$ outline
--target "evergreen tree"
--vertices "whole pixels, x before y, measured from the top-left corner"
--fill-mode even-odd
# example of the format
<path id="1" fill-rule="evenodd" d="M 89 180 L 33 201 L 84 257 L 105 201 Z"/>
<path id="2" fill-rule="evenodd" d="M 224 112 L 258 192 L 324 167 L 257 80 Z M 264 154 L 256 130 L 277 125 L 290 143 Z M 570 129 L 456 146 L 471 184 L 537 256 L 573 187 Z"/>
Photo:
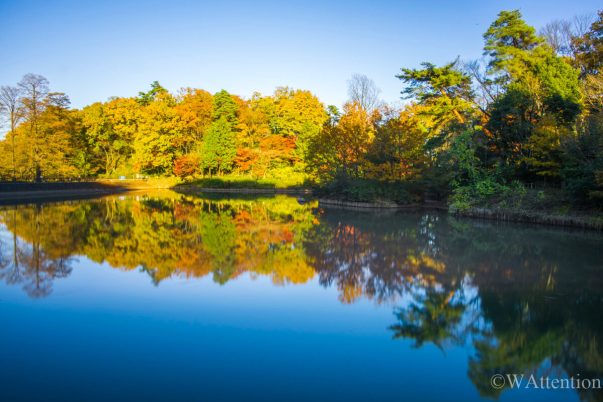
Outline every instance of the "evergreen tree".
<path id="1" fill-rule="evenodd" d="M 139 97 L 138 95 L 137 101 L 140 105 L 145 106 L 152 102 L 159 94 L 165 94 L 168 92 L 165 88 L 160 85 L 158 81 L 154 81 L 151 85 L 151 89 L 147 92 L 139 92 Z"/>
<path id="2" fill-rule="evenodd" d="M 431 63 L 426 62 L 422 63 L 423 69 L 409 69 L 403 68 L 402 73 L 396 76 L 408 85 L 402 93 L 407 97 L 416 99 L 419 104 L 429 107 L 424 111 L 435 118 L 440 128 L 453 120 L 462 125 L 467 122 L 467 115 L 473 110 L 473 95 L 470 78 L 457 68 L 458 60 L 440 67 L 438 67 Z"/>
<path id="3" fill-rule="evenodd" d="M 235 101 L 231 95 L 225 90 L 221 90 L 214 95 L 213 100 L 213 109 L 212 118 L 214 122 L 220 119 L 224 119 L 233 129 L 237 125 L 238 121 L 237 117 L 238 107 Z"/>
<path id="4" fill-rule="evenodd" d="M 234 160 L 236 156 L 236 138 L 231 125 L 225 116 L 212 123 L 205 135 L 201 150 L 201 162 L 203 169 L 208 171 L 210 175 L 216 172 L 219 175 L 232 169 Z"/>
<path id="5" fill-rule="evenodd" d="M 543 43 L 543 39 L 537 36 L 535 29 L 524 22 L 520 13 L 517 9 L 510 11 L 503 11 L 498 14 L 498 18 L 492 23 L 484 35 L 485 45 L 483 54 L 490 57 L 489 68 L 491 73 L 502 73 L 502 79 L 512 79 L 521 76 L 525 70 L 525 61 L 530 51 Z"/>

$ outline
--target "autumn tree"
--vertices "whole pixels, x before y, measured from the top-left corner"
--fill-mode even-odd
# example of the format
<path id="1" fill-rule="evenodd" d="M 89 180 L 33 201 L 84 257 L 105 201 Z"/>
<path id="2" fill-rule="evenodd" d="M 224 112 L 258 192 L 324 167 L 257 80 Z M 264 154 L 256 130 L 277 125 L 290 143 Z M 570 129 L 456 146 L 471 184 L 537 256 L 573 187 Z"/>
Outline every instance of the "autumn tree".
<path id="1" fill-rule="evenodd" d="M 596 75 L 602 73 L 603 59 L 603 11 L 599 11 L 597 20 L 592 23 L 589 30 L 582 35 L 574 36 L 572 44 L 575 49 L 575 63 L 580 69 L 583 76 L 590 75 Z"/>
<path id="2" fill-rule="evenodd" d="M 110 176 L 116 173 L 117 169 L 122 169 L 129 164 L 129 159 L 133 151 L 133 140 L 138 128 L 139 105 L 133 98 L 114 98 L 105 104 L 95 103 L 82 109 L 82 122 L 85 139 L 92 152 L 92 158 L 99 172 Z"/>
<path id="3" fill-rule="evenodd" d="M 422 106 L 411 104 L 398 113 L 397 116 L 387 119 L 384 123 L 377 126 L 375 137 L 369 152 L 368 157 L 374 165 L 372 177 L 391 180 L 403 180 L 417 177 L 426 167 L 429 160 L 425 146 L 430 133 L 426 120 L 421 116 Z"/>
<path id="4" fill-rule="evenodd" d="M 40 116 L 40 138 L 44 145 L 41 149 L 40 162 L 41 169 L 44 173 L 45 178 L 61 179 L 78 177 L 81 173 L 77 165 L 80 143 L 77 136 L 80 122 L 77 112 L 70 109 L 70 101 L 68 96 L 63 93 L 53 92 L 46 95 L 44 109 Z"/>
<path id="5" fill-rule="evenodd" d="M 28 127 L 28 132 L 31 143 L 31 151 L 30 158 L 35 174 L 35 180 L 40 181 L 42 177 L 42 172 L 40 166 L 40 161 L 41 149 L 43 145 L 40 140 L 39 129 L 39 118 L 44 108 L 44 99 L 49 91 L 49 83 L 47 79 L 41 75 L 31 74 L 26 74 L 18 84 L 23 94 L 22 101 L 24 114 L 24 118 Z"/>
<path id="6" fill-rule="evenodd" d="M 260 143 L 271 134 L 267 112 L 264 106 L 266 100 L 259 93 L 255 93 L 249 101 L 243 103 L 239 110 L 239 122 L 237 126 L 237 154 L 235 163 L 239 171 L 245 173 L 249 173 L 256 176 L 264 176 L 270 164 L 268 159 L 268 155 L 263 154 L 260 149 Z"/>
<path id="7" fill-rule="evenodd" d="M 272 134 L 282 136 L 284 142 L 288 138 L 294 139 L 295 145 L 295 153 L 288 155 L 290 165 L 304 161 L 308 153 L 308 145 L 320 132 L 321 128 L 327 117 L 322 103 L 310 91 L 294 90 L 287 88 L 277 88 L 272 97 L 264 102 L 264 108 L 269 119 L 269 123 Z"/>
<path id="8" fill-rule="evenodd" d="M 9 125 L 9 130 L 6 136 L 10 137 L 11 144 L 10 148 L 12 172 L 12 180 L 16 181 L 16 170 L 15 147 L 15 130 L 23 115 L 21 100 L 21 88 L 13 86 L 2 86 L 0 89 L 0 111 L 5 115 Z"/>
<path id="9" fill-rule="evenodd" d="M 262 139 L 271 133 L 269 122 L 268 112 L 264 106 L 266 102 L 259 93 L 255 93 L 249 101 L 245 102 L 244 106 L 239 109 L 239 122 L 237 126 L 239 137 L 239 143 L 242 147 L 253 148 L 257 147 Z"/>
<path id="10" fill-rule="evenodd" d="M 358 103 L 349 103 L 344 106 L 343 112 L 337 124 L 333 126 L 325 125 L 320 136 L 316 138 L 310 149 L 313 155 L 310 160 L 317 165 L 313 172 L 321 174 L 327 174 L 333 177 L 340 175 L 344 177 L 360 177 L 365 157 L 374 138 L 374 126 L 366 110 Z"/>
<path id="11" fill-rule="evenodd" d="M 175 146 L 180 150 L 182 154 L 188 154 L 194 152 L 196 145 L 202 141 L 204 134 L 209 127 L 212 121 L 213 105 L 212 96 L 209 92 L 199 89 L 183 88 L 176 100 L 175 110 L 179 117 L 181 128 L 180 136 L 176 140 Z"/>
<path id="12" fill-rule="evenodd" d="M 140 109 L 137 129 L 134 135 L 132 160 L 135 171 L 150 174 L 168 174 L 172 172 L 173 162 L 177 155 L 177 145 L 182 137 L 182 127 L 180 123 L 180 118 L 175 108 L 175 100 L 169 92 L 160 91 L 155 94 L 153 99 Z"/>

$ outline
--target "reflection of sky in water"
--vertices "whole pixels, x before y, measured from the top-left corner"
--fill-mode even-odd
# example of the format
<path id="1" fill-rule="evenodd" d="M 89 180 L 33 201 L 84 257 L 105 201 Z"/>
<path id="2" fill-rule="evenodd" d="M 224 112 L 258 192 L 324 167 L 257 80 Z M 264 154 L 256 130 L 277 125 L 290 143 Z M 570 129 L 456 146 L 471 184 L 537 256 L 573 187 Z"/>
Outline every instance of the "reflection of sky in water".
<path id="1" fill-rule="evenodd" d="M 350 304 L 340 302 L 341 290 L 334 284 L 320 284 L 318 274 L 306 283 L 275 285 L 269 276 L 246 272 L 220 286 L 214 282 L 211 275 L 195 278 L 172 276 L 154 285 L 148 274 L 137 269 L 126 271 L 96 263 L 84 256 L 73 256 L 72 271 L 68 277 L 54 280 L 52 293 L 46 298 L 30 298 L 19 285 L 10 286 L 0 281 L 0 400 L 91 400 L 313 400 L 481 400 L 478 391 L 468 377 L 468 357 L 475 357 L 471 334 L 464 335 L 462 344 L 447 342 L 441 350 L 429 341 L 416 349 L 412 339 L 393 339 L 389 327 L 396 322 L 394 309 L 407 309 L 415 300 L 407 294 L 380 303 L 362 296 Z M 483 317 L 479 287 L 469 275 L 462 276 L 461 293 L 455 293 L 467 306 L 457 326 L 463 329 L 475 320 L 483 330 L 492 330 L 492 323 Z M 504 391 L 499 400 L 560 401 L 579 399 L 573 391 Z M 10 251 L 13 235 L 3 226 L 0 231 L 4 252 Z M 430 249 L 439 247 L 438 233 L 427 230 L 425 244 Z M 544 360 L 539 369 L 545 371 L 552 361 Z M 334 219 L 341 222 L 351 215 L 344 214 Z M 419 285 L 416 295 L 426 296 Z"/>
<path id="2" fill-rule="evenodd" d="M 392 320 L 391 309 L 363 300 L 351 306 L 339 303 L 336 291 L 318 286 L 315 281 L 302 285 L 277 287 L 264 277 L 252 280 L 246 275 L 221 287 L 206 277 L 198 280 L 171 279 L 154 288 L 145 275 L 137 272 L 123 272 L 96 266 L 82 258 L 70 278 L 57 284 L 52 296 L 46 299 L 31 299 L 16 287 L 1 286 L 2 302 L 0 317 L 4 323 L 11 323 L 0 333 L 2 365 L 0 373 L 12 396 L 17 396 L 36 377 L 36 389 L 26 388 L 25 396 L 61 395 L 55 400 L 68 400 L 69 396 L 88 395 L 93 400 L 119 399 L 123 394 L 157 400 L 197 397 L 201 399 L 246 397 L 258 400 L 316 400 L 388 398 L 396 394 L 422 396 L 417 387 L 441 371 L 443 381 L 452 389 L 427 392 L 444 399 L 450 390 L 473 396 L 475 392 L 465 376 L 466 356 L 462 349 L 447 351 L 445 356 L 435 348 L 411 349 L 403 342 L 393 342 L 386 329 Z"/>

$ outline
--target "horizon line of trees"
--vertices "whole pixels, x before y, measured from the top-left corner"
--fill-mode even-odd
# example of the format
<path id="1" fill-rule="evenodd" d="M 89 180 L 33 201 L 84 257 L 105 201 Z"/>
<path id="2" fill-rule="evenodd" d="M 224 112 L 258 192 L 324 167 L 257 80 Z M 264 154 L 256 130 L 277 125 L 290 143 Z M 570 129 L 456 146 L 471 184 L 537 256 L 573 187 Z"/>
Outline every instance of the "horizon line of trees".
<path id="1" fill-rule="evenodd" d="M 279 87 L 272 96 L 262 96 L 256 92 L 249 101 L 222 90 L 213 95 L 203 89 L 183 88 L 176 94 L 171 94 L 156 81 L 151 84 L 150 90 L 129 98 L 111 98 L 105 102 L 96 102 L 79 110 L 71 108 L 67 94 L 50 91 L 47 79 L 39 75 L 27 74 L 17 86 L 2 86 L 0 93 L 0 101 L 9 122 L 9 130 L 0 145 L 2 152 L 0 178 L 7 180 L 22 180 L 33 181 L 75 178 L 129 176 L 137 174 L 162 176 L 173 175 L 183 177 L 199 175 L 218 175 L 235 171 L 262 177 L 270 169 L 298 167 L 302 157 L 300 151 L 311 136 L 319 131 L 326 116 L 324 108 L 318 99 L 308 91 Z"/>
<path id="2" fill-rule="evenodd" d="M 356 74 L 349 82 L 349 101 L 341 109 L 323 105 L 312 92 L 280 87 L 270 97 L 256 93 L 247 100 L 223 90 L 213 95 L 201 89 L 185 88 L 173 95 L 155 81 L 149 90 L 131 98 L 114 98 L 78 109 L 71 109 L 67 95 L 50 91 L 46 78 L 28 73 L 18 85 L 1 87 L 0 102 L 9 130 L 0 146 L 0 180 L 30 180 L 149 175 L 188 178 L 229 174 L 284 180 L 293 176 L 323 184 L 368 180 L 392 183 L 419 183 L 423 191 L 442 196 L 451 194 L 459 204 L 501 193 L 517 192 L 528 182 L 564 188 L 573 201 L 600 204 L 603 191 L 603 10 L 592 20 L 582 17 L 569 21 L 553 21 L 539 32 L 523 20 L 519 11 L 502 11 L 484 34 L 484 58 L 466 63 L 458 59 L 440 66 L 425 61 L 419 68 L 402 68 L 397 76 L 404 84 L 402 96 L 410 101 L 400 108 L 379 101 L 379 90 L 370 78 Z"/>

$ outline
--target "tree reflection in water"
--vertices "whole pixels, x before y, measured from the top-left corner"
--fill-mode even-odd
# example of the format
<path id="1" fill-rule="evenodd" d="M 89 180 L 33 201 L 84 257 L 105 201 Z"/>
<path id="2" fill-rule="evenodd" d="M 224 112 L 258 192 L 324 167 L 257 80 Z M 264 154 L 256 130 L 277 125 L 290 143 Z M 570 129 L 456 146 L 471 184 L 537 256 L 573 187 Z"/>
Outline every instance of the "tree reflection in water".
<path id="1" fill-rule="evenodd" d="M 277 197 L 249 200 L 214 200 L 188 196 L 167 192 L 160 195 L 119 198 L 112 197 L 89 201 L 20 206 L 0 210 L 0 221 L 6 229 L 2 247 L 4 254 L 12 254 L 13 258 L 3 258 L 0 275 L 8 283 L 31 281 L 41 288 L 43 280 L 49 282 L 46 287 L 49 293 L 52 279 L 70 274 L 70 256 L 82 255 L 97 263 L 107 262 L 111 267 L 125 270 L 140 269 L 148 274 L 156 285 L 171 276 L 202 277 L 212 272 L 215 282 L 224 283 L 245 272 L 255 275 L 269 275 L 276 284 L 306 282 L 313 277 L 314 271 L 306 262 L 302 241 L 304 234 L 313 223 L 312 204 L 300 205 L 295 198 Z M 7 232 L 12 239 L 12 246 L 7 239 Z"/>
<path id="2" fill-rule="evenodd" d="M 426 214 L 418 215 L 406 214 L 384 215 L 354 213 L 332 210 L 322 216 L 322 223 L 307 234 L 307 250 L 322 285 L 338 285 L 343 302 L 350 302 L 362 295 L 380 302 L 398 300 L 394 313 L 396 321 L 390 328 L 394 337 L 412 340 L 416 348 L 430 342 L 442 349 L 452 345 L 469 344 L 472 348 L 468 375 L 483 396 L 498 397 L 502 391 L 490 386 L 491 375 L 502 373 L 520 373 L 555 378 L 564 377 L 600 378 L 603 374 L 603 294 L 603 260 L 600 255 L 601 239 L 600 234 L 574 233 L 548 228 L 463 221 L 441 215 Z M 582 400 L 601 400 L 601 390 L 576 390 Z"/>
<path id="3" fill-rule="evenodd" d="M 482 395 L 496 397 L 503 391 L 490 387 L 490 377 L 501 372 L 561 376 L 601 377 L 603 370 L 601 336 L 603 332 L 603 266 L 600 251 L 603 241 L 600 235 L 531 227 L 457 220 L 438 213 L 368 213 L 317 209 L 316 203 L 299 204 L 295 198 L 283 196 L 229 199 L 196 197 L 168 192 L 141 196 L 112 197 L 89 201 L 20 206 L 0 209 L 1 236 L 0 253 L 0 279 L 9 284 L 20 285 L 31 297 L 47 296 L 52 290 L 53 279 L 69 276 L 76 255 L 123 270 L 141 269 L 156 284 L 172 276 L 201 277 L 211 274 L 215 282 L 223 284 L 242 274 L 269 276 L 276 285 L 306 283 L 316 275 L 320 286 L 338 288 L 340 301 L 350 304 L 362 297 L 393 306 L 395 322 L 388 328 L 395 339 L 410 339 L 416 348 L 431 343 L 443 350 L 454 345 L 471 346 L 468 375 Z M 576 390 L 584 401 L 602 397 L 593 390 Z"/>
<path id="4" fill-rule="evenodd" d="M 50 211 L 39 204 L 28 208 L 13 209 L 9 211 L 2 211 L 2 221 L 11 234 L 11 243 L 4 242 L 0 246 L 0 280 L 4 280 L 7 284 L 21 285 L 27 294 L 33 297 L 44 297 L 52 293 L 52 285 L 55 278 L 67 277 L 72 271 L 71 263 L 73 259 L 72 255 L 74 250 L 61 243 L 72 241 L 70 236 L 61 237 L 56 235 L 56 229 L 60 222 L 56 220 L 60 215 L 46 213 Z"/>

